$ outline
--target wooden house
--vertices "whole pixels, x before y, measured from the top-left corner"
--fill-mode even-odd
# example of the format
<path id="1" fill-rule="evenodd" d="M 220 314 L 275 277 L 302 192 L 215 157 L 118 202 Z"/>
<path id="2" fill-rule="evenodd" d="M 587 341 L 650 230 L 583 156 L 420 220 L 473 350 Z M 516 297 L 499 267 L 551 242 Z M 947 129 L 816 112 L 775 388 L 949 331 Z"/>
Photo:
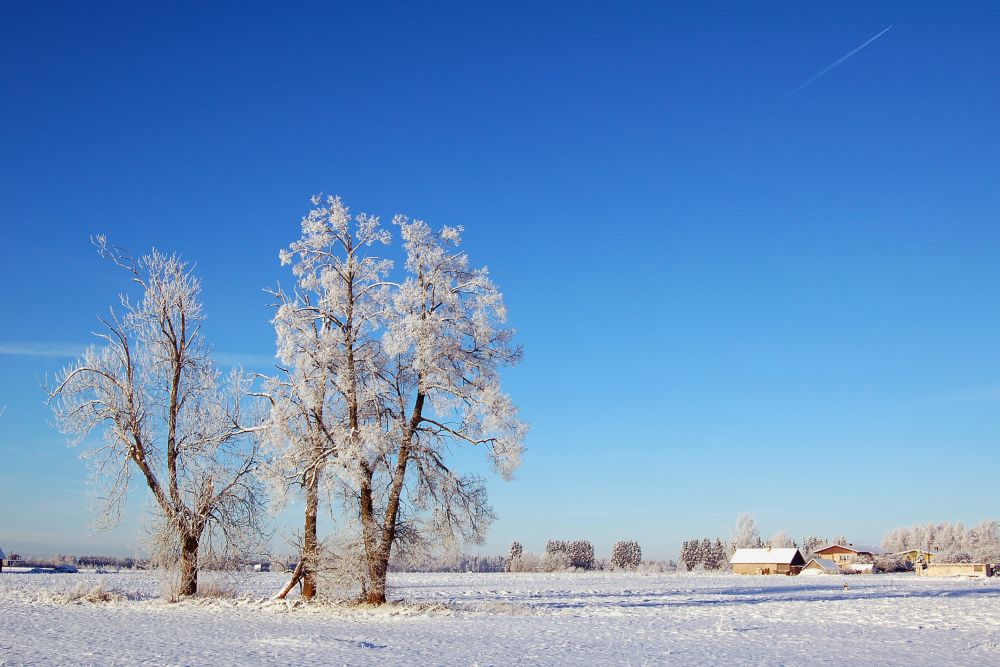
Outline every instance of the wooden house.
<path id="1" fill-rule="evenodd" d="M 839 567 L 850 570 L 849 566 L 855 564 L 862 555 L 871 558 L 882 552 L 874 547 L 854 547 L 847 545 L 832 544 L 814 552 L 816 557 L 828 559 L 834 561 Z"/>

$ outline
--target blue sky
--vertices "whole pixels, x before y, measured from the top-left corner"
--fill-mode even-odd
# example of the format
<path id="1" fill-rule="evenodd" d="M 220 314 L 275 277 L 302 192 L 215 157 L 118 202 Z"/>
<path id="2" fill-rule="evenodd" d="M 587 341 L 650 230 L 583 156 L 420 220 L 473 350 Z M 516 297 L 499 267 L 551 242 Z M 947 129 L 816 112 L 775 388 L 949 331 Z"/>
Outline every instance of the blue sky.
<path id="1" fill-rule="evenodd" d="M 591 539 L 605 555 L 614 539 L 637 539 L 650 557 L 672 557 L 687 537 L 726 535 L 738 512 L 753 512 L 766 533 L 846 535 L 855 542 L 877 542 L 890 527 L 926 520 L 977 521 L 996 514 L 991 460 L 1000 442 L 1000 123 L 1000 7 L 988 4 L 842 3 L 813 8 L 764 3 L 647 3 L 375 4 L 338 8 L 327 2 L 269 9 L 236 4 L 157 6 L 7 5 L 0 33 L 0 219 L 4 240 L 0 279 L 5 284 L 0 356 L 0 546 L 28 551 L 128 551 L 136 541 L 140 493 L 123 527 L 107 534 L 90 532 L 85 465 L 52 428 L 38 380 L 68 362 L 123 286 L 121 275 L 96 256 L 87 239 L 98 232 L 137 252 L 155 245 L 198 264 L 213 345 L 227 357 L 259 364 L 274 351 L 264 288 L 290 276 L 277 263 L 277 250 L 294 239 L 313 192 L 339 192 L 355 210 L 466 226 L 466 249 L 501 285 L 527 356 L 504 378 L 532 428 L 525 463 L 515 483 L 489 483 L 498 519 L 483 550 L 501 553 L 515 537 L 537 552 L 548 538 Z M 804 87 L 800 86 L 891 24 L 891 30 Z"/>

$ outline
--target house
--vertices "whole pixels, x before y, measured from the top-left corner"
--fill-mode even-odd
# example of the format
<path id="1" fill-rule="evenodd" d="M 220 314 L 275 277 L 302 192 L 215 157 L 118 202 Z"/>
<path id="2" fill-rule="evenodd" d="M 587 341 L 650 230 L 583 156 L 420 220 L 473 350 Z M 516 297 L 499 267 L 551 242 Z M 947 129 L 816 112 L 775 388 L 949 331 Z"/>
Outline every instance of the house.
<path id="1" fill-rule="evenodd" d="M 261 562 L 253 565 L 253 571 L 258 572 L 270 572 L 270 562 Z"/>
<path id="2" fill-rule="evenodd" d="M 969 577 L 984 578 L 993 576 L 993 569 L 990 564 L 982 563 L 934 563 L 927 565 L 922 564 L 915 567 L 915 571 L 918 576 L 947 577 Z"/>
<path id="3" fill-rule="evenodd" d="M 0 549 L 0 572 L 4 571 L 3 570 L 4 560 L 6 557 L 1 547 Z"/>
<path id="4" fill-rule="evenodd" d="M 838 566 L 833 560 L 821 558 L 812 558 L 801 570 L 799 575 L 839 574 L 840 570 Z"/>
<path id="5" fill-rule="evenodd" d="M 874 547 L 859 547 L 855 548 L 850 545 L 833 544 L 813 552 L 817 557 L 832 560 L 840 568 L 869 573 L 874 569 L 869 564 L 862 561 L 869 561 L 882 552 Z"/>
<path id="6" fill-rule="evenodd" d="M 797 548 L 777 548 L 765 547 L 763 548 L 741 548 L 737 549 L 730 560 L 733 572 L 737 574 L 752 574 L 761 575 L 776 574 L 793 575 L 798 574 L 805 562 L 801 554 Z"/>
<path id="7" fill-rule="evenodd" d="M 908 550 L 894 553 L 892 555 L 913 564 L 921 563 L 929 565 L 934 555 L 930 552 L 925 550 L 913 548 Z"/>

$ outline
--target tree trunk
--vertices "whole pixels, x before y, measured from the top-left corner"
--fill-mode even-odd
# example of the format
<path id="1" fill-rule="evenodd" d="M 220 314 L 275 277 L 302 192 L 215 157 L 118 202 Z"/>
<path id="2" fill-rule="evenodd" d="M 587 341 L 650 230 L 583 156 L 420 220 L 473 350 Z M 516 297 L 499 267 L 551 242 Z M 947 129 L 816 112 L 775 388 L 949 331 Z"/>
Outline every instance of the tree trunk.
<path id="1" fill-rule="evenodd" d="M 361 506 L 361 515 L 365 536 L 365 549 L 370 581 L 370 587 L 366 601 L 372 604 L 382 604 L 386 602 L 385 594 L 387 573 L 399 515 L 400 500 L 405 483 L 406 475 L 413 435 L 421 419 L 425 396 L 424 392 L 418 392 L 415 402 L 415 406 L 401 444 L 390 488 L 381 537 L 377 539 L 367 531 L 374 533 L 374 523 L 372 493 L 370 478 L 364 479 L 362 483 Z"/>
<path id="2" fill-rule="evenodd" d="M 182 538 L 182 543 L 180 567 L 180 579 L 179 596 L 190 596 L 195 595 L 197 591 L 198 571 L 198 559 L 199 537 L 186 536 Z"/>
<path id="3" fill-rule="evenodd" d="M 373 559 L 369 561 L 369 586 L 365 600 L 368 604 L 380 605 L 386 603 L 386 584 L 388 561 L 388 549 L 382 549 Z"/>
<path id="4" fill-rule="evenodd" d="M 302 574 L 302 597 L 308 601 L 315 597 L 317 590 L 316 572 L 318 556 L 318 542 L 317 521 L 319 498 L 319 475 L 317 469 L 308 478 L 305 503 L 305 521 L 302 552 L 301 556 Z"/>
<path id="5" fill-rule="evenodd" d="M 372 471 L 364 465 L 360 493 L 360 513 L 362 525 L 364 554 L 368 577 L 368 581 L 363 589 L 362 601 L 372 604 L 381 604 L 385 602 L 385 569 L 380 568 L 382 549 L 378 537 L 374 514 L 373 490 L 372 485 Z"/>

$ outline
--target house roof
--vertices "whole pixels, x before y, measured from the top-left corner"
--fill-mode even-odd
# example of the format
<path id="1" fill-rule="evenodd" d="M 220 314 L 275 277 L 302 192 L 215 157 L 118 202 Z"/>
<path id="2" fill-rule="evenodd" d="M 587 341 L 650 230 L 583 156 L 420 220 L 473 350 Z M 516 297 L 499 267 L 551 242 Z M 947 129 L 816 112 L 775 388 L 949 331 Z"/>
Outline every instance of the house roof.
<path id="1" fill-rule="evenodd" d="M 829 550 L 842 549 L 855 553 L 882 554 L 882 550 L 876 547 L 864 545 L 860 545 L 856 547 L 844 545 L 831 544 L 816 550 L 813 552 L 817 554 L 823 553 Z"/>
<path id="2" fill-rule="evenodd" d="M 833 560 L 821 558 L 813 558 L 806 565 L 803 569 L 807 568 L 814 562 L 825 570 L 839 571 L 839 567 Z"/>
<path id="3" fill-rule="evenodd" d="M 5 559 L 6 557 L 1 547 L 0 549 L 0 560 Z"/>
<path id="4" fill-rule="evenodd" d="M 886 552 L 879 547 L 871 545 L 859 545 L 854 547 L 857 552 L 864 553 L 868 553 L 874 555 L 878 555 L 883 554 Z"/>
<path id="5" fill-rule="evenodd" d="M 798 549 L 794 548 L 739 548 L 735 552 L 730 560 L 730 564 L 770 564 L 774 563 L 781 564 L 790 564 L 797 558 L 802 559 Z"/>
<path id="6" fill-rule="evenodd" d="M 839 549 L 844 550 L 855 553 L 857 553 L 857 551 L 851 547 L 846 545 L 830 544 L 820 549 L 816 549 L 813 553 L 819 554 L 831 551 L 835 551 Z"/>

